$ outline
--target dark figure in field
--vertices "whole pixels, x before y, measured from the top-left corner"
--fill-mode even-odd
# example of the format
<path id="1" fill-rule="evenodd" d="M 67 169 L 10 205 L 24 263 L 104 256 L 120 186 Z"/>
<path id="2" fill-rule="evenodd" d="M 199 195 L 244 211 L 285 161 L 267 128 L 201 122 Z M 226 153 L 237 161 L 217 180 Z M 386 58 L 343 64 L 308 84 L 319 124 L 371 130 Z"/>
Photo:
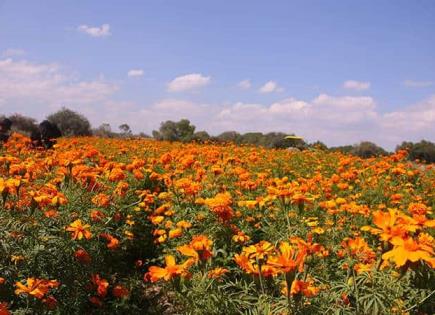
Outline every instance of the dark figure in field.
<path id="1" fill-rule="evenodd" d="M 45 120 L 39 124 L 38 130 L 32 132 L 30 136 L 32 143 L 33 147 L 43 147 L 46 149 L 51 149 L 56 142 L 56 139 L 62 136 L 60 131 L 56 124 L 52 123 L 47 120 Z"/>
<path id="2" fill-rule="evenodd" d="M 10 131 L 12 126 L 12 122 L 10 119 L 6 118 L 0 120 L 0 142 L 7 142 L 10 136 Z"/>

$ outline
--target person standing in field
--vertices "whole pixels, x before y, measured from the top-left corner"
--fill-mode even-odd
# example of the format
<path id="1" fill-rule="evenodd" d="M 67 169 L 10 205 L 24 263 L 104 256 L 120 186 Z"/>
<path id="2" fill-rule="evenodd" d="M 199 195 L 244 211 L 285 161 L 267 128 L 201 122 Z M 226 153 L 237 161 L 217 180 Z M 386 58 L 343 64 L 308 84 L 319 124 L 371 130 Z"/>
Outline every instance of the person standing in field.
<path id="1" fill-rule="evenodd" d="M 32 147 L 43 147 L 46 149 L 51 149 L 56 142 L 56 139 L 62 136 L 61 132 L 55 123 L 53 123 L 47 120 L 45 120 L 39 124 L 38 129 L 33 132 L 30 136 L 32 143 Z"/>
<path id="2" fill-rule="evenodd" d="M 12 122 L 11 120 L 7 118 L 4 118 L 0 120 L 0 142 L 4 142 L 3 143 L 7 142 L 10 136 L 11 132 Z"/>

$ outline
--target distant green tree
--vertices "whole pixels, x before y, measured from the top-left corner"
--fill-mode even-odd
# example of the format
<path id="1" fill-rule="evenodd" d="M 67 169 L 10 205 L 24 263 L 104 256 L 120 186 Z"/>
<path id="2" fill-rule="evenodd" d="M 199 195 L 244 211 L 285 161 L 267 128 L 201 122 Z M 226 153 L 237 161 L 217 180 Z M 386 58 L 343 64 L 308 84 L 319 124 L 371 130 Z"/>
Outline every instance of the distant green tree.
<path id="1" fill-rule="evenodd" d="M 350 153 L 357 156 L 364 158 L 368 158 L 373 157 L 386 155 L 388 154 L 383 148 L 379 146 L 374 143 L 368 141 L 364 141 L 356 145 L 354 145 Z"/>
<path id="2" fill-rule="evenodd" d="M 56 124 L 64 136 L 87 136 L 92 134 L 91 127 L 90 123 L 86 117 L 78 113 L 64 107 L 62 109 L 48 116 L 47 119 L 51 122 Z"/>
<path id="3" fill-rule="evenodd" d="M 106 123 L 103 123 L 97 128 L 93 130 L 93 135 L 105 138 L 105 137 L 110 138 L 114 137 L 115 135 L 112 131 L 110 124 Z"/>
<path id="4" fill-rule="evenodd" d="M 38 127 L 36 119 L 29 117 L 17 113 L 8 117 L 12 122 L 12 131 L 13 131 L 24 134 L 28 136 L 34 132 L 38 131 Z"/>
<path id="5" fill-rule="evenodd" d="M 197 131 L 199 132 L 195 132 L 192 137 L 192 140 L 203 143 L 204 142 L 208 141 L 211 138 L 209 134 L 205 131 Z"/>
<path id="6" fill-rule="evenodd" d="M 328 150 L 328 147 L 322 142 L 318 140 L 319 141 L 314 142 L 310 144 L 310 147 L 320 150 L 324 151 Z"/>
<path id="7" fill-rule="evenodd" d="M 119 128 L 121 132 L 122 136 L 127 137 L 131 136 L 132 134 L 132 132 L 130 126 L 128 124 L 124 123 L 119 126 Z"/>
<path id="8" fill-rule="evenodd" d="M 401 150 L 407 150 L 409 154 L 408 157 L 411 160 L 418 160 L 423 161 L 429 163 L 435 163 L 435 144 L 429 141 L 423 140 L 417 143 L 407 142 L 403 142 L 401 145 L 397 146 L 396 151 Z"/>
<path id="9" fill-rule="evenodd" d="M 346 154 L 350 154 L 354 147 L 355 146 L 349 145 L 343 145 L 345 146 L 340 146 L 330 147 L 329 151 L 337 151 Z"/>
<path id="10" fill-rule="evenodd" d="M 225 131 L 217 136 L 216 138 L 218 141 L 225 142 L 229 142 L 240 143 L 241 139 L 241 134 L 235 131 Z"/>
<path id="11" fill-rule="evenodd" d="M 137 136 L 137 137 L 142 138 L 151 138 L 151 136 L 143 132 L 140 132 Z"/>
<path id="12" fill-rule="evenodd" d="M 242 144 L 260 145 L 264 145 L 264 137 L 262 133 L 260 132 L 248 132 L 250 133 L 246 133 L 240 136 L 240 138 L 239 142 Z"/>
<path id="13" fill-rule="evenodd" d="M 153 137 L 158 140 L 175 141 L 179 141 L 186 142 L 191 141 L 195 131 L 195 126 L 190 124 L 190 121 L 186 119 L 182 119 L 178 122 L 170 121 L 162 122 L 160 126 L 159 131 L 153 130 Z"/>

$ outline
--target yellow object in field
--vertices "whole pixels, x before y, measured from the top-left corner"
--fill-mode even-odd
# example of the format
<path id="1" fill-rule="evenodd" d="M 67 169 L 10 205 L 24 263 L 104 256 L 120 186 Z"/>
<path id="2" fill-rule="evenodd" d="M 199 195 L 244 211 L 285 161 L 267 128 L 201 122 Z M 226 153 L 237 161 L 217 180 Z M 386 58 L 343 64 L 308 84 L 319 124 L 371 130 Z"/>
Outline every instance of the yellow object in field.
<path id="1" fill-rule="evenodd" d="M 298 136 L 287 136 L 283 139 L 298 140 L 303 140 L 303 138 Z"/>

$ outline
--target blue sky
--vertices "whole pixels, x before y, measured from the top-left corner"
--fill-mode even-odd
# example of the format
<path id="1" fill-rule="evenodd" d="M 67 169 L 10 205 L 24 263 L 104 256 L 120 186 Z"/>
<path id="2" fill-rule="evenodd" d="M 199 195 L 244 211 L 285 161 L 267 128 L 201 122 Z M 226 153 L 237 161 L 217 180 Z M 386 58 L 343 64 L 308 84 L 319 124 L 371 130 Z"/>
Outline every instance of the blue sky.
<path id="1" fill-rule="evenodd" d="M 205 129 L 214 134 L 230 129 L 241 131 L 272 131 L 296 132 L 311 141 L 319 139 L 331 145 L 371 140 L 391 149 L 402 140 L 435 139 L 435 1 L 172 1 L 40 1 L 0 0 L 0 111 L 4 113 L 19 112 L 41 118 L 63 105 L 86 114 L 95 126 L 108 121 L 113 128 L 126 121 L 136 131 L 150 132 L 166 119 L 190 118 L 199 129 Z"/>

